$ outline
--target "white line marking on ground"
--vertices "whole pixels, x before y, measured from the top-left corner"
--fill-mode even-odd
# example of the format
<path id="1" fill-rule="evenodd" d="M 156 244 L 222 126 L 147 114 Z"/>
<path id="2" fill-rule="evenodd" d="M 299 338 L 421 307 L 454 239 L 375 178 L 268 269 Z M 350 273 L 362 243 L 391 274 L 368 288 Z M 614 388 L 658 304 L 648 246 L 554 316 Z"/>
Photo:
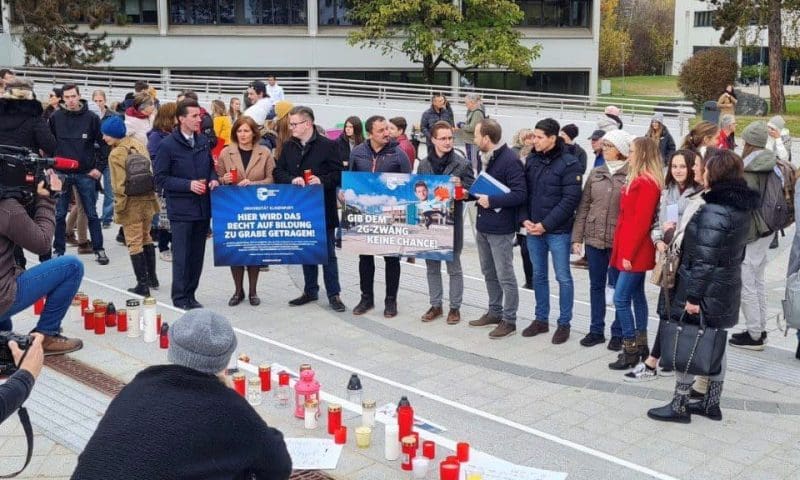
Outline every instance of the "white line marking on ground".
<path id="1" fill-rule="evenodd" d="M 554 435 L 469 406 L 448 399 L 432 393 L 379 376 L 358 368 L 326 358 L 234 326 L 234 331 L 248 337 L 297 354 L 301 355 L 343 370 L 363 376 L 396 388 L 410 392 L 456 409 L 535 436 L 629 469 L 662 480 L 677 480 L 679 479 L 609 454 Z M 127 295 L 133 295 L 128 291 L 85 277 L 84 281 Z M 186 313 L 183 310 L 162 302 L 156 302 L 160 306 L 179 313 Z"/>

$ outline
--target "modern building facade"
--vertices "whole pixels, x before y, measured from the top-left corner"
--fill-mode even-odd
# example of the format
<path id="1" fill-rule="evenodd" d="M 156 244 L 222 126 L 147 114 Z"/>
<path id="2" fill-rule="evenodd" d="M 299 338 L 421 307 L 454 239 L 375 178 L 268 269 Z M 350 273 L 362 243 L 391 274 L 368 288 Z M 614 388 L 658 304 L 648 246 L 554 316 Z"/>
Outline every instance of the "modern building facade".
<path id="1" fill-rule="evenodd" d="M 211 75 L 261 75 L 271 71 L 280 77 L 339 78 L 417 83 L 422 81 L 420 66 L 401 56 L 385 56 L 378 50 L 352 47 L 347 44 L 347 33 L 354 27 L 348 17 L 344 0 L 120 0 L 120 13 L 127 21 L 123 27 L 111 22 L 103 29 L 113 36 L 130 36 L 133 40 L 130 48 L 117 53 L 109 68 L 180 74 L 193 73 Z M 525 45 L 542 44 L 541 56 L 533 62 L 534 73 L 526 77 L 510 72 L 493 69 L 475 71 L 462 78 L 453 70 L 442 67 L 435 83 L 446 85 L 468 82 L 477 87 L 588 95 L 597 91 L 600 0 L 518 0 L 526 16 L 520 27 Z M 6 12 L 3 16 L 3 32 L 0 36 L 0 64 L 10 66 L 23 64 L 23 53 L 14 41 L 15 28 Z"/>

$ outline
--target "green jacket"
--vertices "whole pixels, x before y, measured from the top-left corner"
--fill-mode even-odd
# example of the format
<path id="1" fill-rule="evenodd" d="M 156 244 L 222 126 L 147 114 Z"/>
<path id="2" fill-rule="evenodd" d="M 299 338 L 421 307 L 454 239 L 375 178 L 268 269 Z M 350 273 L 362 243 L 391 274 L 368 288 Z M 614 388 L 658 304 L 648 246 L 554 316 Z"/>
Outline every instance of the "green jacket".
<path id="1" fill-rule="evenodd" d="M 758 192 L 761 197 L 766 189 L 766 184 L 769 173 L 773 171 L 777 164 L 777 158 L 774 152 L 767 150 L 760 150 L 752 153 L 744 159 L 744 178 L 747 183 L 749 188 Z M 759 208 L 753 210 L 753 219 L 748 237 L 748 243 L 749 243 L 772 233 L 760 213 L 761 199 L 759 199 Z"/>
<path id="2" fill-rule="evenodd" d="M 468 144 L 474 144 L 474 132 L 477 125 L 480 122 L 485 118 L 485 113 L 482 107 L 479 107 L 466 113 L 466 121 L 462 128 L 459 131 L 464 142 Z"/>

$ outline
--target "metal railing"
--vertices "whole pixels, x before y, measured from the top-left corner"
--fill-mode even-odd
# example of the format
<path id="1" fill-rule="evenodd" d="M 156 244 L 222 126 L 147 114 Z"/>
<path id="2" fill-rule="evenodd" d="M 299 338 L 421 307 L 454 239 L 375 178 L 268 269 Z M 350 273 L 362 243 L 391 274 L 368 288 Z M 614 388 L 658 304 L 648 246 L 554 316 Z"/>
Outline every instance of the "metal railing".
<path id="1" fill-rule="evenodd" d="M 606 105 L 615 105 L 621 109 L 625 117 L 649 116 L 655 112 L 685 120 L 697 113 L 690 102 L 681 100 L 667 101 L 623 98 L 607 96 L 590 96 L 507 90 L 384 82 L 376 82 L 329 78 L 287 78 L 279 81 L 287 95 L 308 95 L 317 96 L 327 102 L 334 98 L 349 97 L 375 100 L 381 107 L 392 101 L 418 101 L 427 103 L 435 92 L 440 92 L 452 99 L 456 99 L 467 93 L 476 93 L 482 96 L 484 105 L 490 115 L 502 114 L 504 108 L 519 108 L 537 111 L 557 111 L 587 116 L 592 113 L 601 113 Z M 25 67 L 16 69 L 19 76 L 36 82 L 38 90 L 50 86 L 59 86 L 68 82 L 76 83 L 84 90 L 102 88 L 113 98 L 121 98 L 131 90 L 135 80 L 146 80 L 158 90 L 169 96 L 183 90 L 194 90 L 204 101 L 216 98 L 240 97 L 245 91 L 249 83 L 260 78 L 189 75 L 166 75 L 116 70 L 78 70 Z"/>

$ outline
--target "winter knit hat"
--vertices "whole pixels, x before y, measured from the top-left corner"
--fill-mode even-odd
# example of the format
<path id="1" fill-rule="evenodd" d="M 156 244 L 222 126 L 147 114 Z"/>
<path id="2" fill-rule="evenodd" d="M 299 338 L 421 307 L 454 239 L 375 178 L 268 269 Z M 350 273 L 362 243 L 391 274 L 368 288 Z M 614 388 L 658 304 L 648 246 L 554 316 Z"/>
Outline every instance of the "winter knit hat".
<path id="1" fill-rule="evenodd" d="M 613 105 L 605 106 L 604 113 L 607 114 L 613 115 L 619 117 L 621 113 L 621 110 L 617 107 Z"/>
<path id="2" fill-rule="evenodd" d="M 782 116 L 776 115 L 771 118 L 768 123 L 767 126 L 776 130 L 779 132 L 785 128 L 785 121 Z"/>
<path id="3" fill-rule="evenodd" d="M 746 143 L 759 148 L 765 148 L 768 138 L 768 131 L 767 124 L 763 121 L 754 121 L 747 126 L 742 134 L 742 137 Z"/>
<path id="4" fill-rule="evenodd" d="M 597 129 L 602 130 L 608 132 L 619 129 L 618 123 L 614 120 L 602 113 L 598 118 L 597 125 Z"/>
<path id="5" fill-rule="evenodd" d="M 276 121 L 281 119 L 286 116 L 293 107 L 293 104 L 290 102 L 285 100 L 281 100 L 276 102 L 274 107 L 276 115 L 275 118 Z"/>
<path id="6" fill-rule="evenodd" d="M 573 124 L 569 124 L 562 127 L 561 131 L 567 135 L 572 140 L 573 140 L 578 136 L 579 132 L 579 130 L 577 126 Z"/>
<path id="7" fill-rule="evenodd" d="M 653 122 L 657 122 L 661 124 L 662 125 L 664 125 L 664 117 L 663 113 L 658 112 L 654 113 L 654 114 L 651 119 L 651 123 Z"/>
<path id="8" fill-rule="evenodd" d="M 237 340 L 229 321 L 222 316 L 208 309 L 195 309 L 187 312 L 173 324 L 169 330 L 169 343 L 168 358 L 170 362 L 209 374 L 217 374 L 225 369 L 237 345 Z"/>
<path id="9" fill-rule="evenodd" d="M 604 136 L 602 141 L 610 143 L 620 152 L 620 154 L 627 158 L 630 154 L 630 147 L 633 137 L 623 130 L 615 130 L 608 132 Z"/>
<path id="10" fill-rule="evenodd" d="M 113 115 L 104 121 L 101 126 L 101 133 L 110 137 L 118 139 L 122 139 L 126 136 L 127 130 L 122 117 L 118 115 Z"/>

